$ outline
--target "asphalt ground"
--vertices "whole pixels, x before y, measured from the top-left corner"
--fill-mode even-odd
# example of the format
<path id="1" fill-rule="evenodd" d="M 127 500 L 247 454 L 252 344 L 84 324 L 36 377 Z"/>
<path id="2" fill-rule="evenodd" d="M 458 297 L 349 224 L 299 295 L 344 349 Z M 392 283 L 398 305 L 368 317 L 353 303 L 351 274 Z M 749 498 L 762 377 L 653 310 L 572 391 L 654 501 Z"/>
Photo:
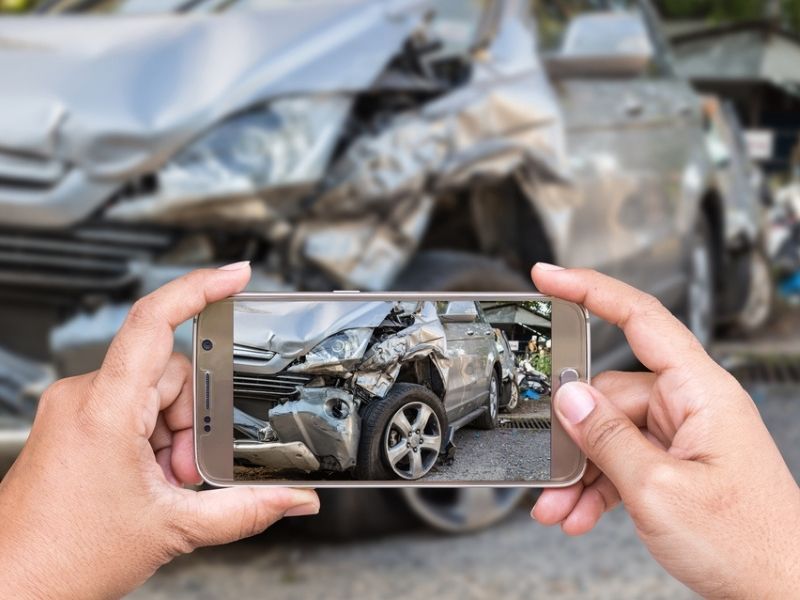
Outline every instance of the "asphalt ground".
<path id="1" fill-rule="evenodd" d="M 162 599 L 242 597 L 294 599 L 336 598 L 433 597 L 441 599 L 526 598 L 677 599 L 694 597 L 685 587 L 671 579 L 645 552 L 623 508 L 613 512 L 589 535 L 575 540 L 562 535 L 559 529 L 545 529 L 529 519 L 525 505 L 506 521 L 482 533 L 453 537 L 422 529 L 380 538 L 341 543 L 302 539 L 281 530 L 225 547 L 200 550 L 163 568 L 131 597 L 141 599 Z M 792 386 L 762 386 L 752 390 L 763 416 L 797 478 L 800 474 L 800 388 Z"/>
<path id="2" fill-rule="evenodd" d="M 434 596 L 440 599 L 526 598 L 541 597 L 560 599 L 678 599 L 695 597 L 691 592 L 670 578 L 643 548 L 623 507 L 606 516 L 591 534 L 577 539 L 565 537 L 558 528 L 542 528 L 527 516 L 532 499 L 527 499 L 510 518 L 490 529 L 471 535 L 449 536 L 421 527 L 382 537 L 339 542 L 299 535 L 293 527 L 278 529 L 229 546 L 199 550 L 166 566 L 131 597 L 139 599 L 165 599 L 239 597 L 261 597 L 282 599 L 415 597 Z M 800 479 L 800 382 L 776 384 L 767 382 L 746 385 L 796 478 Z M 718 359 L 727 360 L 756 355 L 800 356 L 800 311 L 785 315 L 759 338 L 720 344 L 713 353 Z M 469 447 L 474 430 L 463 429 L 459 451 Z"/>

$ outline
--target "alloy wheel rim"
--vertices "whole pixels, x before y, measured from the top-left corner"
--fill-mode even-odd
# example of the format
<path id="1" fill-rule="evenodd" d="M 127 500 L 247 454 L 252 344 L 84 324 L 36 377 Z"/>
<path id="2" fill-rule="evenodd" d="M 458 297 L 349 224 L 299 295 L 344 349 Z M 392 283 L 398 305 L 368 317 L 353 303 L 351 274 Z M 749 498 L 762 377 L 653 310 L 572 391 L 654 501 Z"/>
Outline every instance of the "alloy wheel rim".
<path id="1" fill-rule="evenodd" d="M 489 408 L 490 416 L 493 421 L 496 419 L 498 412 L 499 405 L 499 401 L 497 387 L 497 379 L 496 374 L 493 374 L 490 381 L 489 400 Z"/>
<path id="2" fill-rule="evenodd" d="M 436 463 L 441 448 L 442 434 L 440 421 L 433 409 L 423 402 L 416 401 L 407 403 L 395 412 L 387 426 L 383 442 L 384 453 L 393 472 L 402 479 L 415 480 L 427 474 Z"/>
<path id="3" fill-rule="evenodd" d="M 508 405 L 508 410 L 513 410 L 517 407 L 519 398 L 519 391 L 517 386 L 512 384 L 511 391 L 511 396 Z"/>

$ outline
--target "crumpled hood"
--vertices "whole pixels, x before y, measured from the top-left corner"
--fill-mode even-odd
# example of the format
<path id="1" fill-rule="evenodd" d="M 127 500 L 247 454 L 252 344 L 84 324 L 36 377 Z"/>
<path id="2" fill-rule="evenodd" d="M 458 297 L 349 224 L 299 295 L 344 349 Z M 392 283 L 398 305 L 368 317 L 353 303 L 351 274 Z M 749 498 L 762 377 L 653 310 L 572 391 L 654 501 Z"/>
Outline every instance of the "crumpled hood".
<path id="1" fill-rule="evenodd" d="M 361 0 L 335 0 L 314 4 L 311 11 L 304 2 L 259 12 L 209 15 L 38 17 L 7 18 L 0 21 L 0 98 L 0 149 L 64 160 L 82 167 L 89 175 L 100 178 L 124 176 L 154 168 L 165 161 L 190 140 L 222 118 L 273 96 L 300 93 L 320 93 L 363 89 L 373 81 L 416 23 L 415 12 L 400 17 L 392 2 Z"/>
<path id="2" fill-rule="evenodd" d="M 381 324 L 394 306 L 393 301 L 371 301 L 367 302 L 349 301 L 333 302 L 237 301 L 234 306 L 234 343 L 275 352 L 286 359 L 292 359 L 303 355 L 326 338 L 345 329 L 366 327 L 373 328 Z M 265 322 L 269 322 L 270 328 L 265 330 Z"/>

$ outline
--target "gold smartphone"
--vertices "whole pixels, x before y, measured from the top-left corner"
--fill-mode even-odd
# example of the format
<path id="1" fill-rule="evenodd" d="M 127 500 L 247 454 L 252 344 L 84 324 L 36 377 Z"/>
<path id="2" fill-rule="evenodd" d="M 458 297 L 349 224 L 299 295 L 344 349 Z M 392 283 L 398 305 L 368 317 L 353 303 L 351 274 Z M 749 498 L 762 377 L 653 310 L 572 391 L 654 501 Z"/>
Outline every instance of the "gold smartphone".
<path id="1" fill-rule="evenodd" d="M 195 408 L 195 448 L 199 472 L 208 483 L 219 486 L 266 484 L 316 487 L 465 486 L 553 487 L 571 485 L 583 475 L 587 461 L 552 415 L 551 397 L 561 383 L 574 380 L 589 381 L 589 316 L 581 306 L 534 294 L 424 293 L 385 294 L 336 292 L 325 294 L 242 294 L 209 306 L 194 322 Z"/>

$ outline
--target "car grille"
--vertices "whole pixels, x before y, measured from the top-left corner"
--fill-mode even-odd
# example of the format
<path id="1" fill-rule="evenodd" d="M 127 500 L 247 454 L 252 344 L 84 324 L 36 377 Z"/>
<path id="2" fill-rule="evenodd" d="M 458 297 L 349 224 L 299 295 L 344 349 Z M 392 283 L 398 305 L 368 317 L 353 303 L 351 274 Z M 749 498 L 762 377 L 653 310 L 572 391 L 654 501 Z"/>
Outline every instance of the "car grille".
<path id="1" fill-rule="evenodd" d="M 150 261 L 154 255 L 167 249 L 172 243 L 172 236 L 166 232 L 151 232 L 121 228 L 96 226 L 82 228 L 65 232 L 22 232 L 15 230 L 0 230 L 0 290 L 45 290 L 49 292 L 108 292 L 120 289 L 134 282 L 136 278 L 135 265 L 136 261 Z"/>
<path id="2" fill-rule="evenodd" d="M 234 373 L 233 379 L 234 391 L 234 397 L 238 399 L 247 399 L 283 401 L 296 399 L 299 395 L 299 390 L 311 380 L 310 376 L 287 374 L 263 375 L 257 375 L 249 373 Z"/>
<path id="3" fill-rule="evenodd" d="M 23 154 L 0 151 L 0 188 L 5 188 L 11 190 L 41 190 L 53 187 L 67 175 L 67 167 L 60 161 L 41 158 Z"/>

